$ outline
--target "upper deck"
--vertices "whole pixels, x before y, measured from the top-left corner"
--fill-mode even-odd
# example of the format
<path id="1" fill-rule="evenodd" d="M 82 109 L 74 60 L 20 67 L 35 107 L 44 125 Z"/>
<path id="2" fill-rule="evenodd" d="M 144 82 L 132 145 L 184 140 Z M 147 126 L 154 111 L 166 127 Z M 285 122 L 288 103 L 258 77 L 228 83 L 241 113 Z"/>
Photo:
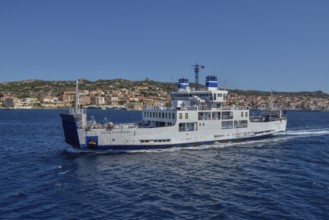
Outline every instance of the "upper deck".
<path id="1" fill-rule="evenodd" d="M 217 78 L 214 76 L 208 76 L 206 82 L 206 90 L 194 90 L 190 89 L 187 79 L 180 79 L 178 85 L 178 91 L 170 93 L 171 97 L 171 107 L 181 109 L 185 108 L 190 109 L 218 109 L 223 107 L 227 97 L 228 91 L 224 90 L 218 88 Z"/>

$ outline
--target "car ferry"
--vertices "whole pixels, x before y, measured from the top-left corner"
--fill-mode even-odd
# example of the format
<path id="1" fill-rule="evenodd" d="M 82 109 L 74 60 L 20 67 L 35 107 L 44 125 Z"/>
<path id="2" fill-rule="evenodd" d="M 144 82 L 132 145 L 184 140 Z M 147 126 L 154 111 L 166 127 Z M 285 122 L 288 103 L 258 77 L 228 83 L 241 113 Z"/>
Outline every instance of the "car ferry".
<path id="1" fill-rule="evenodd" d="M 139 149 L 147 149 L 192 146 L 217 142 L 242 141 L 252 139 L 256 139 L 268 137 L 278 132 L 282 132 L 286 130 L 287 119 L 281 109 L 272 109 L 262 111 L 260 115 L 256 117 L 252 116 L 248 107 L 232 106 L 224 106 L 228 94 L 227 90 L 218 88 L 217 76 L 207 76 L 205 85 L 207 89 L 191 89 L 187 79 L 179 79 L 177 91 L 171 93 L 171 103 L 170 107 L 159 107 L 145 106 L 142 112 L 142 117 L 141 121 L 137 123 L 121 124 L 113 124 L 112 122 L 98 123 L 94 120 L 87 120 L 87 110 L 80 108 L 79 101 L 78 82 L 76 86 L 76 103 L 75 108 L 70 110 L 69 114 L 61 114 L 61 116 L 66 142 L 74 147 L 99 150 L 104 149 L 120 150 Z M 198 77 L 199 65 L 195 65 L 196 80 Z"/>

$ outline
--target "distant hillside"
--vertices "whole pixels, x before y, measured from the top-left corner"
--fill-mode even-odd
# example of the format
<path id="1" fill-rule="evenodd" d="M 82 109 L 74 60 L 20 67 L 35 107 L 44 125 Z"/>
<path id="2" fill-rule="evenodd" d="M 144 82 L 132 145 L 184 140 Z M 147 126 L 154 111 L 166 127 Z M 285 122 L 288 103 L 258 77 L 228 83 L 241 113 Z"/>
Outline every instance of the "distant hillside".
<path id="1" fill-rule="evenodd" d="M 6 82 L 0 83 L 0 97 L 5 95 L 10 94 L 19 98 L 31 97 L 39 98 L 46 95 L 53 96 L 58 96 L 58 94 L 64 91 L 73 91 L 75 88 L 75 81 L 54 81 L 32 80 L 22 80 L 24 81 Z M 151 87 L 149 92 L 152 93 L 151 88 L 159 88 L 163 90 L 168 92 L 176 90 L 176 83 L 160 82 L 146 80 L 142 81 L 131 81 L 122 79 L 104 80 L 98 80 L 94 82 L 83 79 L 79 81 L 79 89 L 84 90 L 91 90 L 89 91 L 100 89 L 105 91 L 110 90 L 120 89 L 124 88 L 128 90 L 137 86 L 147 86 Z"/>
<path id="2" fill-rule="evenodd" d="M 13 95 L 19 98 L 31 97 L 40 98 L 47 95 L 52 96 L 58 96 L 58 94 L 64 91 L 74 90 L 75 86 L 75 81 L 54 81 L 32 80 L 22 80 L 24 81 L 6 82 L 0 83 L 0 97 L 4 95 L 9 94 Z M 82 79 L 79 86 L 81 90 L 95 90 L 100 89 L 105 91 L 126 88 L 124 89 L 130 90 L 138 86 L 147 86 L 151 88 L 148 93 L 152 94 L 152 88 L 158 88 L 165 92 L 169 92 L 176 91 L 176 83 L 164 82 L 160 82 L 148 80 L 140 81 L 133 81 L 121 79 L 105 80 L 98 80 L 94 82 Z M 302 92 L 273 92 L 274 95 L 296 96 L 297 97 L 303 96 L 310 97 L 325 98 L 329 98 L 328 94 L 321 91 L 308 92 L 307 90 Z M 233 93 L 237 93 L 238 95 L 253 96 L 257 95 L 261 96 L 270 95 L 270 91 L 242 90 L 228 90 Z M 192 82 L 191 87 L 194 86 Z"/>
<path id="3" fill-rule="evenodd" d="M 272 92 L 275 97 L 275 95 L 277 95 L 292 96 L 298 97 L 302 96 L 307 97 L 326 98 L 329 98 L 329 94 L 326 93 L 322 91 L 309 91 L 291 92 L 280 92 L 274 91 Z M 270 91 L 266 91 L 248 90 L 230 90 L 228 91 L 236 93 L 240 95 L 253 96 L 257 95 L 262 96 L 270 96 L 271 94 L 271 92 Z"/>

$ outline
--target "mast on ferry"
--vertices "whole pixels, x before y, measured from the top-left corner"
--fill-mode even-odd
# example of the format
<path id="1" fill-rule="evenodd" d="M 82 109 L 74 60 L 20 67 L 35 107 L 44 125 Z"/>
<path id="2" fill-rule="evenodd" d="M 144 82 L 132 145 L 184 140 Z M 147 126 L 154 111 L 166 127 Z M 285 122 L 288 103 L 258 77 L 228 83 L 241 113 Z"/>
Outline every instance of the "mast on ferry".
<path id="1" fill-rule="evenodd" d="M 76 92 L 75 101 L 75 113 L 77 114 L 80 107 L 79 96 L 78 79 L 77 81 L 76 79 L 76 85 L 75 94 Z"/>
<path id="2" fill-rule="evenodd" d="M 195 74 L 195 89 L 196 91 L 199 90 L 199 72 L 200 68 L 204 69 L 205 67 L 205 66 L 197 64 L 193 65 L 193 66 Z"/>

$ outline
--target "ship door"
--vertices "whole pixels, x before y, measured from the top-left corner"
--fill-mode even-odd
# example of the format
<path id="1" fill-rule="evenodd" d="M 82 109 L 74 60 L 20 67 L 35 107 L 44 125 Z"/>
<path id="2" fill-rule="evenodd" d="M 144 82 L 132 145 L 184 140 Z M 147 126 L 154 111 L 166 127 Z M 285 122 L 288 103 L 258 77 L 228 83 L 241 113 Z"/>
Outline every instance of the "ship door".
<path id="1" fill-rule="evenodd" d="M 98 136 L 86 136 L 86 144 L 88 148 L 96 148 L 98 145 Z"/>

